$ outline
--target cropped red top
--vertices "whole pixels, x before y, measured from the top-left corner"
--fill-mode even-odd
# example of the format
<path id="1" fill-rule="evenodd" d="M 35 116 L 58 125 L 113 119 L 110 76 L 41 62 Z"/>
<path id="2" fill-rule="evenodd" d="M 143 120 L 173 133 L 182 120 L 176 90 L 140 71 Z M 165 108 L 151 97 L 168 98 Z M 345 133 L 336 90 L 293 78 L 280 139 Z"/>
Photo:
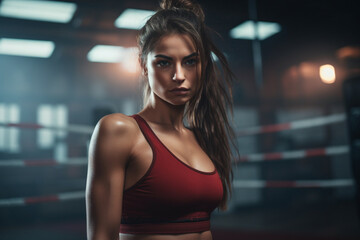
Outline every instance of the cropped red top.
<path id="1" fill-rule="evenodd" d="M 212 172 L 203 172 L 193 168 L 183 162 L 179 159 L 171 152 L 167 148 L 159 139 L 152 130 L 146 121 L 140 116 L 136 114 L 131 116 L 136 120 L 142 132 L 152 149 L 153 153 L 153 157 L 151 165 L 145 174 L 139 181 L 129 188 L 124 191 L 121 223 L 119 233 L 146 234 L 173 234 L 199 232 L 210 230 L 210 219 L 211 213 L 219 204 L 222 199 L 223 193 L 223 188 L 221 180 L 216 169 Z"/>

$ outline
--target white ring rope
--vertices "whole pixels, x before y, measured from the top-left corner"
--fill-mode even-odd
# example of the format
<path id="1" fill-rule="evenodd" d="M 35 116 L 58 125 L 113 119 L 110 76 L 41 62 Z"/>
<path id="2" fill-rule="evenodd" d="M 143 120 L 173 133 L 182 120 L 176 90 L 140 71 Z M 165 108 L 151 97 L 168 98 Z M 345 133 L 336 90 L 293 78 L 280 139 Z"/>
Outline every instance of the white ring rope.
<path id="1" fill-rule="evenodd" d="M 0 123 L 0 126 L 9 127 L 25 128 L 36 129 L 47 129 L 56 131 L 61 130 L 71 132 L 86 134 L 91 134 L 94 128 L 93 126 L 80 125 L 72 124 L 65 127 L 46 126 L 37 124 L 29 123 Z"/>
<path id="2" fill-rule="evenodd" d="M 282 152 L 264 153 L 260 153 L 243 155 L 237 160 L 233 163 L 246 162 L 255 162 L 275 160 L 291 160 L 304 158 L 318 156 L 328 156 L 345 154 L 349 153 L 349 147 L 346 145 L 342 145 L 340 146 L 335 146 L 323 148 L 289 151 Z M 51 159 L 28 159 L 30 160 L 14 159 L 0 160 L 0 167 L 23 167 L 42 166 L 65 165 L 87 165 L 88 162 L 86 156 L 81 158 L 70 158 L 61 160 Z"/>
<path id="3" fill-rule="evenodd" d="M 310 149 L 304 150 L 300 150 L 280 152 L 266 153 L 258 153 L 254 154 L 242 155 L 239 160 L 235 161 L 238 162 L 254 162 L 274 160 L 291 160 L 295 159 L 311 157 L 316 156 L 329 156 L 336 155 L 345 154 L 349 153 L 349 147 L 346 145 L 343 145 L 339 146 L 334 146 L 323 148 Z"/>
<path id="4" fill-rule="evenodd" d="M 351 179 L 338 179 L 334 180 L 308 180 L 286 181 L 275 181 L 253 180 L 233 180 L 233 188 L 319 188 L 342 187 L 350 187 L 354 185 L 354 181 Z"/>
<path id="5" fill-rule="evenodd" d="M 86 165 L 87 163 L 87 158 L 82 157 L 84 158 L 70 158 L 61 160 L 51 159 L 28 159 L 30 160 L 14 159 L 0 160 L 0 167 L 20 167 L 35 166 L 39 166 L 60 165 Z"/>
<path id="6" fill-rule="evenodd" d="M 275 181 L 253 180 L 233 180 L 233 188 L 328 188 L 347 187 L 351 187 L 354 185 L 354 181 L 351 179 L 337 179 L 333 180 L 308 180 L 286 181 Z M 54 202 L 70 200 L 81 199 L 85 198 L 85 191 L 77 191 L 75 192 L 71 192 L 61 193 L 53 195 L 19 198 L 0 199 L 0 206 L 16 206 L 32 204 L 36 203 L 49 202 Z"/>
<path id="7" fill-rule="evenodd" d="M 299 129 L 313 127 L 325 125 L 336 123 L 344 121 L 346 117 L 344 113 L 340 113 L 327 116 L 319 117 L 308 119 L 294 121 L 292 122 L 275 124 L 271 125 L 258 126 L 248 127 L 241 129 L 237 131 L 237 136 L 250 135 L 269 132 L 275 132 L 285 130 L 295 129 Z M 73 132 L 88 134 L 91 134 L 95 126 L 82 125 L 72 124 L 65 127 L 54 127 L 31 123 L 0 123 L 0 126 L 10 127 L 27 128 L 39 129 L 62 130 Z"/>
<path id="8" fill-rule="evenodd" d="M 260 126 L 248 127 L 241 129 L 237 131 L 237 136 L 251 135 L 263 133 L 276 132 L 285 130 L 289 130 L 306 128 L 326 125 L 335 123 L 342 122 L 346 119 L 346 115 L 343 113 L 339 113 L 341 114 L 335 114 L 327 116 L 313 118 L 309 119 L 299 120 L 291 122 Z"/>

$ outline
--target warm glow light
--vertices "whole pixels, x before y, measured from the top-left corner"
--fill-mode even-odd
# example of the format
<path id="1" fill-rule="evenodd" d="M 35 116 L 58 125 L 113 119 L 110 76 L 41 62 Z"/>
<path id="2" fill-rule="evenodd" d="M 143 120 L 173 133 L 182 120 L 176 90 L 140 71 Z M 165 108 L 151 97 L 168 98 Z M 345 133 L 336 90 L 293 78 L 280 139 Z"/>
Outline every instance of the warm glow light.
<path id="1" fill-rule="evenodd" d="M 138 60 L 138 47 L 133 47 L 127 48 L 119 46 L 103 45 L 95 45 L 89 52 L 87 56 L 88 60 L 92 62 L 115 63 L 121 63 L 122 68 L 126 71 L 130 73 L 138 73 L 140 70 L 140 66 Z"/>
<path id="2" fill-rule="evenodd" d="M 335 73 L 335 69 L 332 65 L 326 64 L 327 65 L 322 65 L 320 68 L 320 72 L 319 70 L 320 76 L 321 78 L 324 83 L 330 84 L 334 83 L 336 78 Z"/>
<path id="3" fill-rule="evenodd" d="M 125 56 L 126 54 L 126 58 L 123 58 L 122 63 L 121 61 L 123 69 L 130 73 L 135 74 L 139 72 L 140 70 L 140 65 L 138 59 L 138 49 L 137 47 L 133 47 L 131 48 L 127 48 L 126 51 Z"/>

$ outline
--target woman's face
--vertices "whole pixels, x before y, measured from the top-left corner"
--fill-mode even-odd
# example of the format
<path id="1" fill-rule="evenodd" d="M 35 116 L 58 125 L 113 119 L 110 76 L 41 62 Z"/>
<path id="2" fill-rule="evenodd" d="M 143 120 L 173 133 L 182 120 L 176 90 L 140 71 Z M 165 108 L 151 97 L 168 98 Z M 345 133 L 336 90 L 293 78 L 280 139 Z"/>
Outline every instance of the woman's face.
<path id="1" fill-rule="evenodd" d="M 201 65 L 199 56 L 191 39 L 188 35 L 180 34 L 171 34 L 160 38 L 156 44 L 154 49 L 147 55 L 147 59 L 144 71 L 147 76 L 152 93 L 156 95 L 163 100 L 174 105 L 182 105 L 189 101 L 195 94 L 200 83 Z M 183 87 L 183 90 L 178 89 Z"/>

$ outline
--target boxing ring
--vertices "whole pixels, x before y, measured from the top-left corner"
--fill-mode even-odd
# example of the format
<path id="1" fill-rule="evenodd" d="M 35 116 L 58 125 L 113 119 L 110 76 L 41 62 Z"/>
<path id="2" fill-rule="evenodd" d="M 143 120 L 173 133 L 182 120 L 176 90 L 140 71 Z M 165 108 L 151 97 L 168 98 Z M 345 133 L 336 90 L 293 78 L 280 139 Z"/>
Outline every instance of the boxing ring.
<path id="1" fill-rule="evenodd" d="M 233 190 L 238 191 L 262 191 L 266 189 L 278 189 L 277 191 L 308 189 L 315 191 L 323 189 L 346 189 L 353 188 L 355 183 L 352 177 L 343 178 L 279 180 L 257 179 L 248 178 L 244 179 L 239 179 L 235 177 L 233 183 Z M 350 148 L 346 145 L 337 145 L 335 146 L 326 146 L 314 148 L 267 152 L 257 152 L 246 154 L 240 153 L 240 157 L 233 162 L 235 168 L 240 167 L 244 167 L 249 164 L 254 166 L 264 163 L 271 164 L 275 162 L 286 162 L 297 161 L 305 159 L 308 161 L 317 161 L 318 157 L 347 156 Z M 69 191 L 53 192 L 50 194 L 27 194 L 22 197 L 0 199 L 0 209 L 5 208 L 10 209 L 45 204 L 54 206 L 55 209 L 57 204 L 71 204 L 71 202 L 78 203 L 83 200 L 85 210 L 85 185 L 86 179 L 82 179 L 77 186 L 84 186 L 76 190 Z M 344 123 L 346 119 L 345 114 L 340 113 L 330 115 L 298 120 L 284 123 L 278 123 L 269 125 L 240 128 L 236 130 L 236 138 L 242 138 L 248 136 L 256 136 L 262 138 L 261 134 L 279 133 L 285 131 L 291 131 L 297 129 L 315 128 L 340 123 Z M 0 168 L 5 169 L 9 172 L 19 169 L 26 172 L 37 167 L 40 171 L 55 167 L 59 167 L 66 168 L 70 167 L 85 170 L 87 166 L 87 157 L 80 156 L 63 159 L 46 158 L 18 159 L 0 159 Z M 289 235 L 282 233 L 272 233 L 274 232 L 244 230 L 245 226 L 240 232 L 229 229 L 216 228 L 216 224 L 212 223 L 215 228 L 213 232 L 214 239 L 224 239 L 231 240 L 240 238 L 249 240 L 256 239 L 263 239 L 267 240 L 274 239 L 280 240 L 285 239 L 326 239 L 320 237 Z M 27 123 L 0 123 L 0 128 L 13 128 L 24 130 L 36 131 L 40 129 L 45 129 L 53 131 L 65 131 L 72 134 L 79 135 L 84 139 L 89 139 L 83 142 L 87 150 L 90 137 L 94 127 L 83 125 L 69 125 L 65 127 L 51 127 L 39 124 Z M 81 223 L 77 222 L 72 225 L 78 226 L 77 231 L 81 231 L 85 234 L 85 223 Z M 234 207 L 230 203 L 229 211 L 231 212 Z M 226 220 L 229 222 L 237 222 L 234 220 Z M 221 216 L 216 217 L 221 220 Z M 287 191 L 282 194 L 288 194 Z"/>
<path id="2" fill-rule="evenodd" d="M 257 163 L 267 161 L 288 161 L 307 158 L 311 158 L 317 156 L 325 156 L 344 155 L 349 153 L 349 149 L 347 145 L 341 145 L 337 146 L 325 146 L 321 148 L 315 148 L 289 151 L 262 153 L 255 153 L 244 155 L 234 161 L 236 165 L 252 162 Z M 354 183 L 353 179 L 351 177 L 344 179 L 301 180 L 289 181 L 277 181 L 248 179 L 244 180 L 234 179 L 233 188 L 237 189 L 242 188 L 339 188 L 352 187 Z M 266 133 L 270 133 L 315 127 L 344 122 L 346 118 L 344 113 L 330 115 L 312 118 L 283 123 L 261 126 L 255 126 L 237 130 L 237 137 Z M 0 168 L 8 168 L 9 172 L 13 168 L 32 168 L 46 166 L 56 166 L 60 165 L 69 166 L 76 166 L 82 168 L 87 166 L 87 157 L 80 157 L 76 158 L 70 158 L 60 161 L 57 159 L 0 159 Z M 40 204 L 46 202 L 54 202 L 76 200 L 85 198 L 85 192 L 83 188 L 77 191 L 54 193 L 50 195 L 0 199 L 0 207 L 12 207 L 33 204 Z M 39 129 L 60 130 L 90 136 L 93 130 L 93 126 L 77 125 L 70 125 L 66 127 L 52 127 L 29 123 L 0 123 L 0 127 L 26 129 L 38 130 Z"/>

